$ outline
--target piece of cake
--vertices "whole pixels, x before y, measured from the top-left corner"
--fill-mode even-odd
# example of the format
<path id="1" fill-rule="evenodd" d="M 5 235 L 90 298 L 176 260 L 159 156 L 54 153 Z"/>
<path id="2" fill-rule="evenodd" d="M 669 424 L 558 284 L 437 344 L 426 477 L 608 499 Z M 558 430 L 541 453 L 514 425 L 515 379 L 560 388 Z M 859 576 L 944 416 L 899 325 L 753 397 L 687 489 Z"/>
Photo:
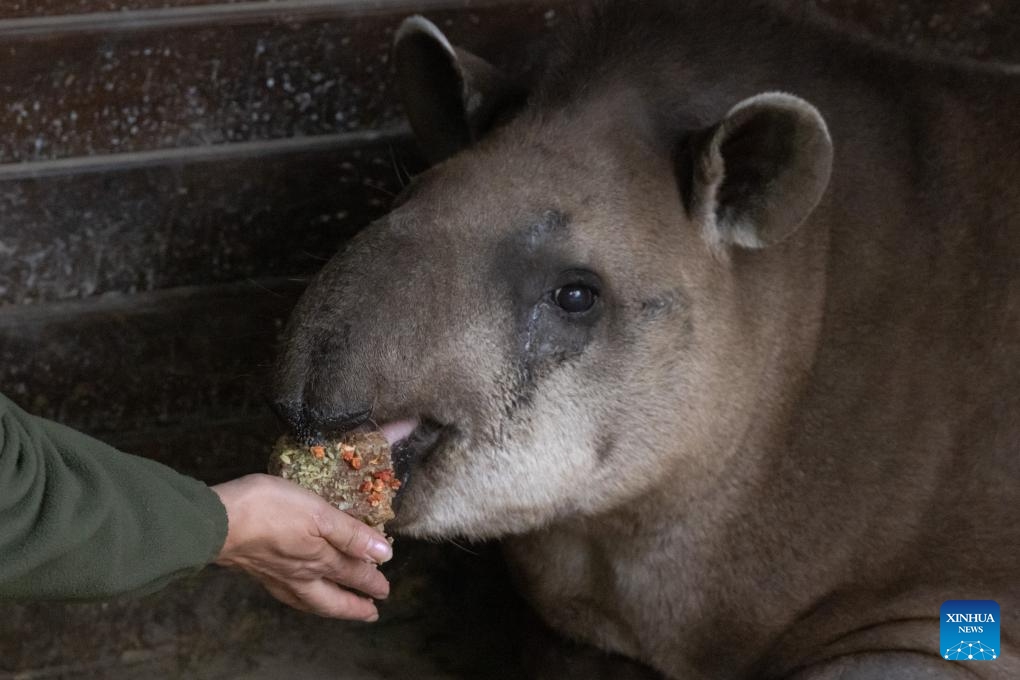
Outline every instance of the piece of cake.
<path id="1" fill-rule="evenodd" d="M 401 483 L 394 476 L 389 443 L 380 432 L 356 432 L 337 440 L 328 440 L 315 445 L 306 446 L 289 437 L 279 439 L 271 452 L 269 472 L 292 481 L 322 497 L 335 506 L 382 532 L 385 522 L 393 518 L 392 499 Z"/>

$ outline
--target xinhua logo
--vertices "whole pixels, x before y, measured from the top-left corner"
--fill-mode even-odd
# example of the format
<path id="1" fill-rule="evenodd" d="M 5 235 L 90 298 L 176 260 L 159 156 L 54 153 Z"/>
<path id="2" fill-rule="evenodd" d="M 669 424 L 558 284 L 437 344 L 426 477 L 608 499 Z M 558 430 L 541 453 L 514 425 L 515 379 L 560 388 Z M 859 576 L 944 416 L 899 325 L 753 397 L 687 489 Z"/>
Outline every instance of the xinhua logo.
<path id="1" fill-rule="evenodd" d="M 953 600 L 942 603 L 940 618 L 941 655 L 945 659 L 955 661 L 996 660 L 1000 652 L 1000 607 L 996 602 L 989 600 Z"/>

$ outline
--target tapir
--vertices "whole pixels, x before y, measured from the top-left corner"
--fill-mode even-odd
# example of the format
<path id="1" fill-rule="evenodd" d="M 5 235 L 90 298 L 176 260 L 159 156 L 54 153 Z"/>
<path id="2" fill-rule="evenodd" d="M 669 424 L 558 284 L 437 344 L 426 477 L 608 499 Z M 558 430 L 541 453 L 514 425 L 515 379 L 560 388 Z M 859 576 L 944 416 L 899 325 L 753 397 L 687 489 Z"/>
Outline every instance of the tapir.
<path id="1" fill-rule="evenodd" d="M 378 423 L 391 439 L 405 483 L 393 529 L 409 537 L 500 539 L 520 590 L 545 622 L 564 636 L 641 662 L 669 679 L 1020 679 L 1020 69 L 910 52 L 838 30 L 794 2 L 601 2 L 579 10 L 534 70 L 512 75 L 455 46 L 424 17 L 408 18 L 395 36 L 395 72 L 410 124 L 431 166 L 411 181 L 388 214 L 363 230 L 314 277 L 292 315 L 282 350 L 273 398 L 296 432 L 307 439 Z M 1001 637 L 994 658 L 961 660 L 940 647 L 943 602 L 997 602 Z"/>

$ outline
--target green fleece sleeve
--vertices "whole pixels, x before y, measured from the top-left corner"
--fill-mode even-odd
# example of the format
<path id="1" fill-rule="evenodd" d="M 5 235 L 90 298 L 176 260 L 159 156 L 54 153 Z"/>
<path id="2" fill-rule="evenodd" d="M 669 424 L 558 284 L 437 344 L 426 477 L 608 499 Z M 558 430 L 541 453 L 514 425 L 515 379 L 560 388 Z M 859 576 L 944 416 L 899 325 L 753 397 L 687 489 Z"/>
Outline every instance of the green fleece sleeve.
<path id="1" fill-rule="evenodd" d="M 174 578 L 200 569 L 214 559 L 226 538 L 227 514 L 217 495 L 205 485 L 153 461 L 128 455 L 74 430 L 28 414 L 0 394 L 0 600 L 58 599 L 87 600 L 128 593 L 140 594 L 156 590 Z"/>

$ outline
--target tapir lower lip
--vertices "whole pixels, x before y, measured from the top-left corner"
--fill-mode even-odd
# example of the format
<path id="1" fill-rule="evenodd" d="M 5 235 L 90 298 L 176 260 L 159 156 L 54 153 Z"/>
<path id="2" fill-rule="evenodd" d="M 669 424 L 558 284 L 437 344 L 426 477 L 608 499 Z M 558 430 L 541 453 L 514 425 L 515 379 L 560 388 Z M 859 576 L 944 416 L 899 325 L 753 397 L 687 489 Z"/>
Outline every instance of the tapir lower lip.
<path id="1" fill-rule="evenodd" d="M 436 422 L 428 419 L 422 419 L 413 430 L 405 437 L 391 444 L 391 453 L 395 475 L 402 484 L 394 499 L 395 505 L 398 509 L 400 498 L 412 482 L 412 475 L 414 468 L 421 464 L 436 449 L 444 430 L 443 426 Z"/>

